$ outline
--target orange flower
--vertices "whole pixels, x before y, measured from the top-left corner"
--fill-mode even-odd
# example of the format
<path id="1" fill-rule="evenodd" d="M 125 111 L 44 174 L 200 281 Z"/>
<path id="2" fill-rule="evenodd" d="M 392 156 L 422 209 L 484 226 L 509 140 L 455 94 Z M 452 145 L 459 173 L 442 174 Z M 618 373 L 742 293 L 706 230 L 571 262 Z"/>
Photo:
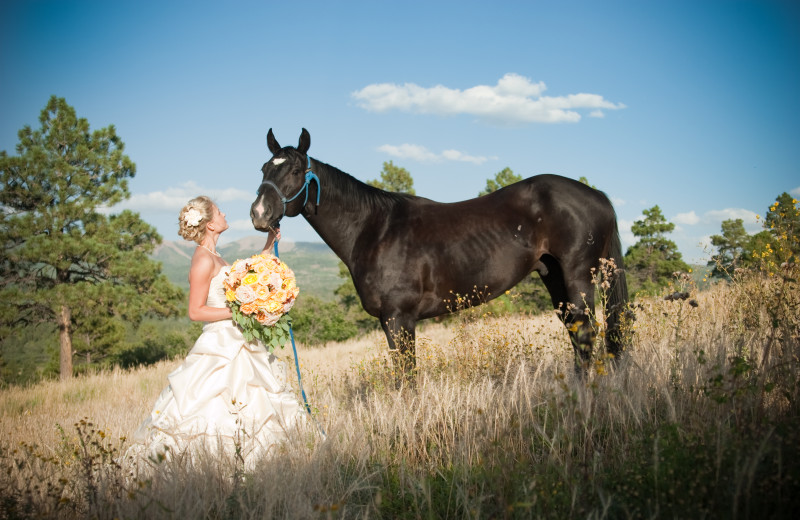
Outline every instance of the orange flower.
<path id="1" fill-rule="evenodd" d="M 240 305 L 240 311 L 244 314 L 250 315 L 255 314 L 258 310 L 258 306 L 256 301 Z"/>

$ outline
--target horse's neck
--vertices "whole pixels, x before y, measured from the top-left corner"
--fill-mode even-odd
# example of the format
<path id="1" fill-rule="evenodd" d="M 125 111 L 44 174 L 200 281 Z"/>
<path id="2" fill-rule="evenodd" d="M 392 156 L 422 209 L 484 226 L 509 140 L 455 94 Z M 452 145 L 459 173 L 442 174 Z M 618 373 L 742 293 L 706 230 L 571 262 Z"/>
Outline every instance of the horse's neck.
<path id="1" fill-rule="evenodd" d="M 356 242 L 368 224 L 385 220 L 391 200 L 390 196 L 377 192 L 349 175 L 325 164 L 318 173 L 320 181 L 321 201 L 318 209 L 304 212 L 304 217 L 326 243 L 348 266 L 353 254 Z"/>

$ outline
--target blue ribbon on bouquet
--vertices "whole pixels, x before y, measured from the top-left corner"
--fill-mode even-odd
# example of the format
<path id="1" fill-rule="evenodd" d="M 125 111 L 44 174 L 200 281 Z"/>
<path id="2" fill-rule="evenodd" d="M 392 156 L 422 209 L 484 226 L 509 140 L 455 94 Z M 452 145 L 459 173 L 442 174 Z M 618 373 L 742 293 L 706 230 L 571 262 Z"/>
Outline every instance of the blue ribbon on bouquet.
<path id="1" fill-rule="evenodd" d="M 289 319 L 289 330 L 295 363 L 299 388 L 303 399 L 304 405 L 308 414 L 314 420 L 323 436 L 325 436 L 325 432 L 321 425 L 313 415 L 304 390 L 303 388 L 299 363 L 299 360 L 295 343 L 291 321 Z M 279 258 L 278 245 L 278 241 L 275 239 L 274 246 L 274 253 L 276 258 Z"/>

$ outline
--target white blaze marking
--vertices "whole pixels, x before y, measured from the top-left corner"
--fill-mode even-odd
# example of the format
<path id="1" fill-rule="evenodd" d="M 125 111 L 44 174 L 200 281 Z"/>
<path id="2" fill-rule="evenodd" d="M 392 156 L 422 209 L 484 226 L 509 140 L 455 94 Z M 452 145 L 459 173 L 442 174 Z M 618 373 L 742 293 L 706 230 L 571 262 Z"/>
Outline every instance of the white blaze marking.
<path id="1" fill-rule="evenodd" d="M 286 158 L 276 158 L 271 162 L 276 166 L 281 164 L 286 161 Z"/>

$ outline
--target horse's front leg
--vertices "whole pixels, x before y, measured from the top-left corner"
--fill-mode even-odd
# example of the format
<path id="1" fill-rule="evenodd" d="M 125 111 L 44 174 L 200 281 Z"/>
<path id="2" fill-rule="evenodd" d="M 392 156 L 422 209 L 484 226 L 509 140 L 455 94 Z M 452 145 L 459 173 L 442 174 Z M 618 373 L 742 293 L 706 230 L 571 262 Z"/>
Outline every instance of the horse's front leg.
<path id="1" fill-rule="evenodd" d="M 416 320 L 410 316 L 400 315 L 381 317 L 381 324 L 386 335 L 389 347 L 390 355 L 394 364 L 400 375 L 407 379 L 411 377 L 416 364 L 415 351 L 415 332 Z"/>

